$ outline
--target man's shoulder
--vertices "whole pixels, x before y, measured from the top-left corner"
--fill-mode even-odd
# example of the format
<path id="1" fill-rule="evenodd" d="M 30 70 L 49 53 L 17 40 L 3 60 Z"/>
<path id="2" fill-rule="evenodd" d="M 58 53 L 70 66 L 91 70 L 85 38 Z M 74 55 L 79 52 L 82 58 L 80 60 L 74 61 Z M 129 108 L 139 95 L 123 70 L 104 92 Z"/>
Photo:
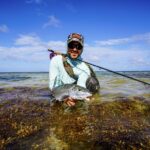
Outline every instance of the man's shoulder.
<path id="1" fill-rule="evenodd" d="M 80 63 L 81 66 L 88 67 L 88 64 L 82 61 Z"/>
<path id="2" fill-rule="evenodd" d="M 57 55 L 53 57 L 52 60 L 53 62 L 62 60 L 62 55 Z"/>

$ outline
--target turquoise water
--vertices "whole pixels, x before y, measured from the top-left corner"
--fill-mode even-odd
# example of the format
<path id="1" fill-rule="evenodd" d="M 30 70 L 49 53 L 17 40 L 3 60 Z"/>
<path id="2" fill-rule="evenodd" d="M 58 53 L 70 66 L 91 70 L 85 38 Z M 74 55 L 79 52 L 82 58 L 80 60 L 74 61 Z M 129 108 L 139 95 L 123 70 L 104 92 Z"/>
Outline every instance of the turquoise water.
<path id="1" fill-rule="evenodd" d="M 103 71 L 104 72 L 101 71 L 97 72 L 96 71 L 101 87 L 100 94 L 102 99 L 105 100 L 109 100 L 117 96 L 143 96 L 147 98 L 149 98 L 150 96 L 150 87 L 143 84 L 124 77 L 107 72 Z M 48 87 L 49 77 L 48 73 L 46 72 L 39 72 L 37 73 L 0 73 L 0 86 L 1 88 L 16 87 L 39 87 L 44 88 Z M 131 71 L 129 72 L 125 71 L 127 72 L 119 72 L 121 73 L 138 79 L 146 82 L 150 83 L 150 73 L 149 71 L 145 71 L 137 72 L 136 71 L 132 72 Z"/>

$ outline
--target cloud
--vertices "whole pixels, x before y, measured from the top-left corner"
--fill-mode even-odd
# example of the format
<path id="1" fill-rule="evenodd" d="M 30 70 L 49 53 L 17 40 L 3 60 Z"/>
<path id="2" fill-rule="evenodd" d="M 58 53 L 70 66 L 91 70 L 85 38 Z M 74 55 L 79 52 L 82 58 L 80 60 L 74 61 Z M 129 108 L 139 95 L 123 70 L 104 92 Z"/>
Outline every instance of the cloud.
<path id="1" fill-rule="evenodd" d="M 112 39 L 99 41 L 95 41 L 96 44 L 100 46 L 106 46 L 117 45 L 129 43 L 141 41 L 145 41 L 150 42 L 150 33 L 147 33 L 143 34 L 135 35 L 133 36 L 124 38 Z"/>
<path id="2" fill-rule="evenodd" d="M 13 46 L 9 47 L 5 47 L 1 46 L 0 49 L 0 60 L 6 61 L 8 60 L 16 62 L 15 61 L 21 62 L 24 61 L 29 61 L 33 63 L 35 62 L 39 62 L 44 63 L 41 61 L 43 61 L 47 60 L 48 62 L 49 56 L 49 52 L 46 50 L 49 48 L 56 50 L 60 50 L 61 52 L 65 50 L 65 42 L 61 41 L 49 41 L 45 42 L 40 39 L 41 38 L 34 34 L 30 34 L 26 35 L 19 35 L 19 36 L 15 41 Z"/>
<path id="3" fill-rule="evenodd" d="M 41 44 L 41 41 L 39 37 L 35 35 L 19 35 L 19 39 L 18 37 L 15 41 L 15 45 L 37 45 Z"/>
<path id="4" fill-rule="evenodd" d="M 50 15 L 52 16 L 49 16 L 49 18 L 47 22 L 43 25 L 43 28 L 46 28 L 51 26 L 54 27 L 60 27 L 61 25 L 60 19 L 59 21 L 54 15 Z"/>
<path id="5" fill-rule="evenodd" d="M 150 61 L 145 61 L 145 59 L 146 57 L 150 57 L 150 54 L 147 55 L 143 57 L 142 57 L 139 55 L 132 58 L 131 62 L 132 61 L 132 64 L 139 65 L 139 66 L 150 66 Z M 146 58 L 149 59 L 149 58 Z M 148 56 L 149 55 L 149 56 Z"/>
<path id="6" fill-rule="evenodd" d="M 65 50 L 66 43 L 62 41 L 50 41 L 48 42 L 47 43 L 48 47 L 51 48 L 55 48 L 55 50 L 57 50 L 61 51 Z"/>
<path id="7" fill-rule="evenodd" d="M 9 31 L 9 30 L 7 26 L 8 25 L 2 24 L 4 25 L 0 25 L 0 32 L 5 32 L 5 33 Z"/>
<path id="8" fill-rule="evenodd" d="M 84 48 L 85 49 L 83 52 L 83 57 L 85 60 L 109 69 L 116 70 L 137 70 L 142 69 L 140 70 L 147 68 L 147 70 L 150 70 L 150 62 L 149 57 L 150 59 L 150 53 L 149 49 L 146 50 L 141 48 L 137 48 L 131 47 L 126 49 L 124 48 L 116 49 L 112 47 L 108 46 L 109 47 L 95 46 L 89 46 L 89 45 Z"/>
<path id="9" fill-rule="evenodd" d="M 112 70 L 150 70 L 150 51 L 148 46 L 145 50 L 145 46 L 141 45 L 141 47 L 134 46 L 126 48 L 122 47 L 119 47 L 119 49 L 114 48 L 110 46 L 102 46 L 96 45 L 92 46 L 86 43 L 85 44 L 84 50 L 82 56 L 84 60 L 100 66 L 105 67 Z M 30 62 L 31 66 L 37 63 L 41 64 L 48 64 L 49 62 L 49 52 L 46 50 L 49 48 L 65 53 L 66 51 L 66 41 L 43 41 L 40 37 L 35 34 L 29 34 L 25 35 L 19 35 L 19 36 L 15 41 L 13 45 L 9 47 L 0 46 L 0 63 L 4 64 L 4 63 L 11 66 L 10 62 L 14 62 L 19 64 L 22 62 L 27 63 L 25 62 Z"/>

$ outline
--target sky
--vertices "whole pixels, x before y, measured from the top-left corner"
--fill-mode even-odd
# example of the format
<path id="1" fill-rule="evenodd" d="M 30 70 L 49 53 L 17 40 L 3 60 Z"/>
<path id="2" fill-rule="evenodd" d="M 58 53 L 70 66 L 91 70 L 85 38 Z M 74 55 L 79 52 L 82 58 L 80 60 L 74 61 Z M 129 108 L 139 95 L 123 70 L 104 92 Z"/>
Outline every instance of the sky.
<path id="1" fill-rule="evenodd" d="M 69 34 L 74 32 L 81 33 L 84 37 L 85 41 L 82 56 L 83 60 L 87 61 L 105 68 L 116 71 L 150 71 L 150 0 L 0 0 L 0 72 L 49 72 L 49 53 L 46 49 L 50 48 L 65 53 L 67 49 L 66 41 Z"/>

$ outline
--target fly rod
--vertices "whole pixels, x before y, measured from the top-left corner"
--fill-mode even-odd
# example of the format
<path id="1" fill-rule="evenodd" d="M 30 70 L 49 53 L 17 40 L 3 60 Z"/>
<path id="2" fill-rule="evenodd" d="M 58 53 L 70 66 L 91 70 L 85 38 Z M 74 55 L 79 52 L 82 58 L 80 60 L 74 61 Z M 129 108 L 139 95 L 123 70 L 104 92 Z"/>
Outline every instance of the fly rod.
<path id="1" fill-rule="evenodd" d="M 115 71 L 113 71 L 109 69 L 96 65 L 83 60 L 77 59 L 77 60 L 88 64 L 92 66 L 96 67 L 100 69 L 107 70 L 105 71 L 111 72 L 118 75 L 128 78 L 141 83 L 145 84 L 150 86 L 150 83 L 145 82 L 135 78 L 129 76 Z M 55 51 L 50 49 L 47 50 L 53 53 L 55 53 Z M 67 55 L 65 54 L 58 52 L 58 54 Z M 57 55 L 57 52 L 56 53 Z"/>

